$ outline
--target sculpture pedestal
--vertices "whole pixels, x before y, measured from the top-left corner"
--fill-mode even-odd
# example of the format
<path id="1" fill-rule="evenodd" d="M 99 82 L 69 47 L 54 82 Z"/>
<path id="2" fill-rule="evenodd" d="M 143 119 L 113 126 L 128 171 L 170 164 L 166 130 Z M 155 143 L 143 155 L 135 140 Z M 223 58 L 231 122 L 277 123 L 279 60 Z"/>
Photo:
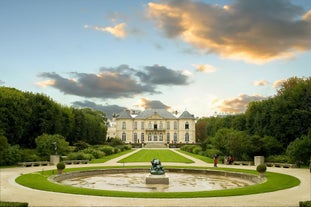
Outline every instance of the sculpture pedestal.
<path id="1" fill-rule="evenodd" d="M 165 174 L 161 175 L 155 175 L 149 174 L 146 178 L 146 184 L 169 184 L 169 179 Z"/>
<path id="2" fill-rule="evenodd" d="M 58 155 L 50 155 L 50 163 L 51 165 L 55 165 L 60 162 L 60 156 Z"/>

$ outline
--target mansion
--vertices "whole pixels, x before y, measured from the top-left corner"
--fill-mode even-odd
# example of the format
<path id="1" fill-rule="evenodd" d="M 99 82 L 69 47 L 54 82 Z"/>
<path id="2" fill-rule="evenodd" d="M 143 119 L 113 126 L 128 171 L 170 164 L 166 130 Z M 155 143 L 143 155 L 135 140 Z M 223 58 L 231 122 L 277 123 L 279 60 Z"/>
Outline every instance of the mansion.
<path id="1" fill-rule="evenodd" d="M 180 116 L 176 116 L 169 112 L 164 109 L 147 109 L 132 116 L 129 111 L 124 111 L 118 114 L 111 123 L 107 133 L 107 137 L 113 137 L 120 138 L 123 142 L 128 143 L 195 143 L 195 120 L 194 116 L 187 111 L 184 111 Z"/>

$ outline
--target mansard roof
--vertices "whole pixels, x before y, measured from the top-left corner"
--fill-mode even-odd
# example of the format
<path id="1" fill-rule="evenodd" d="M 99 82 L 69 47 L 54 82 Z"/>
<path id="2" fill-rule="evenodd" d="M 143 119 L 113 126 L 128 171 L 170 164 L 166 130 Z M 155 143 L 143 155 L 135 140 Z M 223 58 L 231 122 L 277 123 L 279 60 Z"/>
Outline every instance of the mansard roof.
<path id="1" fill-rule="evenodd" d="M 179 117 L 179 119 L 196 119 L 193 117 L 195 116 L 191 114 L 187 111 L 184 111 Z"/>
<path id="2" fill-rule="evenodd" d="M 176 119 L 176 117 L 175 116 L 164 109 L 146 109 L 146 110 L 139 113 L 135 118 L 136 119 L 145 119 L 151 117 L 149 116 L 157 115 L 164 118 L 165 119 Z"/>
<path id="3" fill-rule="evenodd" d="M 120 113 L 119 114 L 117 118 L 118 119 L 132 119 L 131 115 L 130 115 L 129 111 L 125 110 Z"/>

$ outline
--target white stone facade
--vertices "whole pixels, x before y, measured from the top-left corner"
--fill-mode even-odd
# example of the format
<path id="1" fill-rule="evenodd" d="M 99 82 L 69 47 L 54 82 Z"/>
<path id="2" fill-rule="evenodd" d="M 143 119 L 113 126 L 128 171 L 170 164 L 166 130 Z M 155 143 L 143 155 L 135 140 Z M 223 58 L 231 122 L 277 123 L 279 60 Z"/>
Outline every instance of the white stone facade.
<path id="1" fill-rule="evenodd" d="M 115 129 L 108 129 L 111 135 L 115 132 L 116 138 L 120 138 L 123 142 L 128 143 L 191 143 L 195 143 L 195 117 L 185 110 L 179 117 L 177 117 L 167 111 L 163 109 L 148 109 L 141 112 L 136 116 L 132 116 L 128 111 L 121 112 L 115 120 Z"/>

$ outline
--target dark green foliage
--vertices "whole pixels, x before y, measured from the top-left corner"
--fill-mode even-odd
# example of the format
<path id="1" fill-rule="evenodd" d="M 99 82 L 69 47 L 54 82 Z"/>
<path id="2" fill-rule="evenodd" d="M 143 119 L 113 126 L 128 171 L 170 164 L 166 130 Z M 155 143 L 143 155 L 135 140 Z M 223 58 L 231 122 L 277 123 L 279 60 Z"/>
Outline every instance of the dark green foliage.
<path id="1" fill-rule="evenodd" d="M 291 161 L 290 157 L 286 155 L 272 155 L 266 158 L 265 159 L 266 162 L 281 163 L 290 163 Z"/>
<path id="2" fill-rule="evenodd" d="M 43 94 L 35 94 L 26 92 L 22 92 L 13 88 L 0 87 L 0 134 L 3 134 L 8 139 L 8 143 L 12 145 L 18 145 L 24 148 L 36 148 L 35 138 L 45 133 L 48 134 L 59 134 L 65 137 L 70 144 L 73 144 L 80 140 L 90 144 L 102 144 L 105 142 L 106 132 L 105 122 L 106 118 L 103 112 L 96 111 L 89 109 L 76 109 L 62 106 Z"/>
<path id="3" fill-rule="evenodd" d="M 28 203 L 20 202 L 12 202 L 0 201 L 0 207 L 28 207 Z"/>
<path id="4" fill-rule="evenodd" d="M 75 148 L 76 153 L 77 152 L 88 148 L 89 146 L 89 144 L 83 141 L 79 141 L 74 144 Z"/>
<path id="5" fill-rule="evenodd" d="M 256 167 L 257 172 L 261 173 L 265 173 L 267 169 L 266 165 L 265 164 L 261 164 Z"/>
<path id="6" fill-rule="evenodd" d="M 105 155 L 111 155 L 115 153 L 114 147 L 110 146 L 103 146 L 98 149 L 105 153 Z"/>
<path id="7" fill-rule="evenodd" d="M 68 154 L 66 160 L 92 160 L 93 156 L 90 154 L 83 153 L 81 150 L 80 152 L 76 152 Z"/>
<path id="8" fill-rule="evenodd" d="M 309 158 L 311 154 L 311 131 L 308 135 L 304 135 L 299 138 L 295 139 L 294 141 L 290 143 L 288 147 L 287 146 L 286 154 L 291 157 L 293 163 L 296 163 L 299 167 L 301 163 L 302 164 L 308 165 L 309 163 Z"/>
<path id="9" fill-rule="evenodd" d="M 232 153 L 236 154 L 237 158 L 246 159 L 250 159 L 255 155 L 269 156 L 279 154 L 284 154 L 287 148 L 287 154 L 292 157 L 292 161 L 305 163 L 309 160 L 310 150 L 307 152 L 304 146 L 295 139 L 304 136 L 311 132 L 311 77 L 305 78 L 298 78 L 294 77 L 285 81 L 275 96 L 266 100 L 251 102 L 248 106 L 245 114 L 212 117 L 199 119 L 196 124 L 196 133 L 197 139 L 201 144 L 203 150 L 207 149 L 207 146 L 211 144 L 213 145 L 225 154 Z M 303 153 L 298 152 L 301 146 Z M 294 141 L 294 144 L 290 144 Z"/>
<path id="10" fill-rule="evenodd" d="M 37 147 L 37 151 L 40 156 L 48 160 L 50 155 L 56 155 L 54 154 L 62 155 L 66 155 L 69 151 L 69 143 L 67 142 L 66 141 L 64 137 L 60 135 L 53 135 L 43 134 L 35 139 L 35 140 Z M 56 149 L 55 147 L 56 145 Z"/>
<path id="11" fill-rule="evenodd" d="M 299 203 L 299 207 L 311 207 L 311 201 L 300 201 Z"/>
<path id="12" fill-rule="evenodd" d="M 59 162 L 59 164 L 58 162 L 56 166 L 58 170 L 59 169 L 62 170 L 65 169 L 65 167 L 66 167 L 64 162 Z"/>

